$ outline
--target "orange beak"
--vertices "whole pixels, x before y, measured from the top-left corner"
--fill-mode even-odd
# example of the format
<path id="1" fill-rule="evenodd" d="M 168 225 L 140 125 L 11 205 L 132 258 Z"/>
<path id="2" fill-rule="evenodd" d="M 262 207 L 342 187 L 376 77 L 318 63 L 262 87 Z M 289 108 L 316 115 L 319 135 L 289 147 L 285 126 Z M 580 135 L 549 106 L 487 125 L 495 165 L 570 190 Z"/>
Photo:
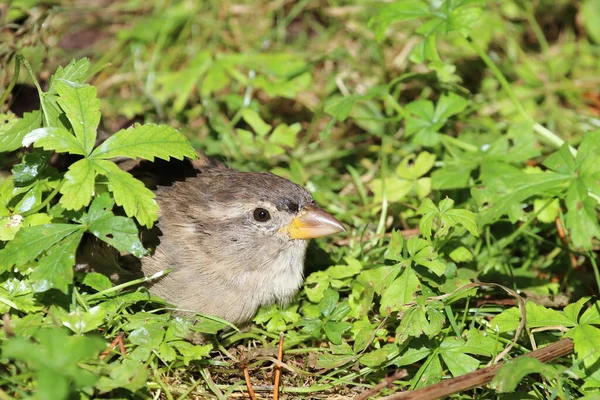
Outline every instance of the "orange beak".
<path id="1" fill-rule="evenodd" d="M 282 231 L 287 231 L 291 239 L 310 239 L 335 234 L 346 230 L 339 221 L 331 215 L 315 205 L 308 205 L 301 209 L 298 214 L 287 227 L 283 228 Z"/>

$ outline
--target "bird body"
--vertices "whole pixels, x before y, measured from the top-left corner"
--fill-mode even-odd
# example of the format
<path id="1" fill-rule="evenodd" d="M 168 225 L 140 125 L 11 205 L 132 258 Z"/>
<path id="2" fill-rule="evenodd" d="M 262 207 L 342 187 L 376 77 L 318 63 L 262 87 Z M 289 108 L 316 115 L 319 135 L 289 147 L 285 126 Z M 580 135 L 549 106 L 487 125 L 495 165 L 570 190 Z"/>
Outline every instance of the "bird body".
<path id="1" fill-rule="evenodd" d="M 190 311 L 217 316 L 236 324 L 250 320 L 260 306 L 276 303 L 284 304 L 289 303 L 302 285 L 304 262 L 308 239 L 342 231 L 343 227 L 336 219 L 319 208 L 308 191 L 288 180 L 270 173 L 243 172 L 227 168 L 203 167 L 179 180 L 156 188 L 156 200 L 160 208 L 159 219 L 154 229 L 141 233 L 144 243 L 152 243 L 153 253 L 141 259 L 141 271 L 146 277 L 173 267 L 172 272 L 150 283 L 149 289 L 152 294 L 162 297 L 181 311 Z"/>

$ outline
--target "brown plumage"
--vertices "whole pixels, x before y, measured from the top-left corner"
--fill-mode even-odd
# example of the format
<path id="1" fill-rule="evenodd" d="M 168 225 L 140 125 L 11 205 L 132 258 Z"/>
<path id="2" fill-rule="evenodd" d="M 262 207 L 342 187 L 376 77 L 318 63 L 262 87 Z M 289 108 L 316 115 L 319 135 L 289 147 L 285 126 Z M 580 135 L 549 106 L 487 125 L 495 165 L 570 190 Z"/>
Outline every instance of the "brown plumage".
<path id="1" fill-rule="evenodd" d="M 165 179 L 153 174 L 143 176 L 150 187 L 157 183 L 156 199 L 160 207 L 159 220 L 155 228 L 142 234 L 144 242 L 154 247 L 153 253 L 142 259 L 141 270 L 146 277 L 173 266 L 172 272 L 149 285 L 150 292 L 162 297 L 180 309 L 218 316 L 234 323 L 241 323 L 251 319 L 261 305 L 289 302 L 301 286 L 303 279 L 303 266 L 307 239 L 341 231 L 344 227 L 332 217 L 317 207 L 309 192 L 288 180 L 269 173 L 242 172 L 226 168 L 215 168 L 210 166 L 193 169 L 177 176 L 176 181 L 164 187 Z"/>

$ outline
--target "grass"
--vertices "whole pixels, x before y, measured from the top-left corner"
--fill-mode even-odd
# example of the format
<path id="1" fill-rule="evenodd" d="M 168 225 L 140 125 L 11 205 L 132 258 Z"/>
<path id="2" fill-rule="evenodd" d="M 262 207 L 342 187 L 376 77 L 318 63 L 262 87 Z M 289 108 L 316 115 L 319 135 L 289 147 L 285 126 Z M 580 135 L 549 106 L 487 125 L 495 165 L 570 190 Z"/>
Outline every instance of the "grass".
<path id="1" fill-rule="evenodd" d="M 258 398 L 272 398 L 277 365 L 281 370 L 280 398 L 378 398 L 435 384 L 568 338 L 574 342 L 574 355 L 545 364 L 516 362 L 503 366 L 492 384 L 456 394 L 451 398 L 593 398 L 599 386 L 600 333 L 598 251 L 598 190 L 600 148 L 598 78 L 600 13 L 591 1 L 442 1 L 435 9 L 425 1 L 382 2 L 270 1 L 42 2 L 31 0 L 1 5 L 0 56 L 0 166 L 0 311 L 4 314 L 0 350 L 0 398 L 25 398 L 35 393 L 44 398 L 247 398 L 246 373 Z M 151 206 L 137 210 L 132 204 L 148 204 L 150 192 L 118 189 L 137 185 L 115 172 L 103 155 L 120 150 L 123 129 L 139 123 L 131 135 L 152 131 L 156 140 L 120 155 L 131 158 L 191 156 L 189 144 L 237 169 L 274 172 L 310 189 L 318 203 L 346 224 L 345 234 L 312 243 L 307 256 L 305 285 L 291 306 L 262 308 L 250 325 L 238 329 L 206 316 L 196 322 L 172 315 L 168 306 L 136 286 L 114 286 L 103 275 L 73 273 L 71 256 L 82 238 L 105 218 L 116 249 L 141 256 L 136 225 L 150 225 L 156 217 Z M 56 129 L 69 146 L 29 133 L 40 127 Z M 100 150 L 91 139 L 105 140 L 111 134 L 112 142 Z M 110 212 L 115 203 L 124 208 L 127 218 Z M 283 335 L 283 362 L 277 362 L 281 331 Z M 166 150 L 164 142 L 176 138 L 178 145 Z M 104 207 L 104 214 L 89 212 L 94 207 Z M 83 165 L 95 172 L 87 179 Z M 87 104 L 74 112 L 71 104 Z"/>

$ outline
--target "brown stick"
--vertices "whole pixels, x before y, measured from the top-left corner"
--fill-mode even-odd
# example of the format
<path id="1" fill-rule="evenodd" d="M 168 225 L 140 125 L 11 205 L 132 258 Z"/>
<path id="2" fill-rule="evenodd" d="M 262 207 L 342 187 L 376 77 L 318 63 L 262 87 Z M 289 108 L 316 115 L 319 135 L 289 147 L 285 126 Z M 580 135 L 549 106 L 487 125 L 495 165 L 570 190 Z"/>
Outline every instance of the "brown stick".
<path id="1" fill-rule="evenodd" d="M 118 345 L 122 355 L 124 357 L 127 355 L 123 340 L 123 333 L 118 333 L 114 340 L 111 342 L 107 349 L 106 349 L 99 355 L 99 359 L 102 360 L 107 357 L 108 354 Z"/>
<path id="2" fill-rule="evenodd" d="M 568 248 L 569 244 L 562 224 L 559 216 L 555 218 L 555 223 L 557 228 L 557 232 L 559 237 L 565 248 Z M 569 253 L 569 255 L 570 261 L 574 269 L 578 269 L 579 267 L 577 260 L 574 254 L 573 253 Z"/>
<path id="3" fill-rule="evenodd" d="M 279 400 L 279 390 L 281 373 L 281 369 L 280 364 L 277 364 L 275 371 L 274 386 L 273 400 Z M 278 352 L 278 360 L 281 364 L 283 361 L 283 348 L 284 334 L 282 331 L 280 334 Z"/>
<path id="4" fill-rule="evenodd" d="M 250 379 L 248 368 L 245 364 L 243 370 L 243 372 L 248 391 L 249 397 L 250 395 L 251 400 L 256 400 L 257 398 L 252 386 Z"/>
<path id="5" fill-rule="evenodd" d="M 444 397 L 484 385 L 490 382 L 504 363 L 499 363 L 494 365 L 460 376 L 440 382 L 430 386 L 412 391 L 400 393 L 381 398 L 380 400 L 432 400 Z M 531 352 L 519 357 L 530 357 L 535 358 L 542 362 L 547 362 L 572 353 L 574 346 L 571 339 L 565 338 L 543 348 Z"/>

